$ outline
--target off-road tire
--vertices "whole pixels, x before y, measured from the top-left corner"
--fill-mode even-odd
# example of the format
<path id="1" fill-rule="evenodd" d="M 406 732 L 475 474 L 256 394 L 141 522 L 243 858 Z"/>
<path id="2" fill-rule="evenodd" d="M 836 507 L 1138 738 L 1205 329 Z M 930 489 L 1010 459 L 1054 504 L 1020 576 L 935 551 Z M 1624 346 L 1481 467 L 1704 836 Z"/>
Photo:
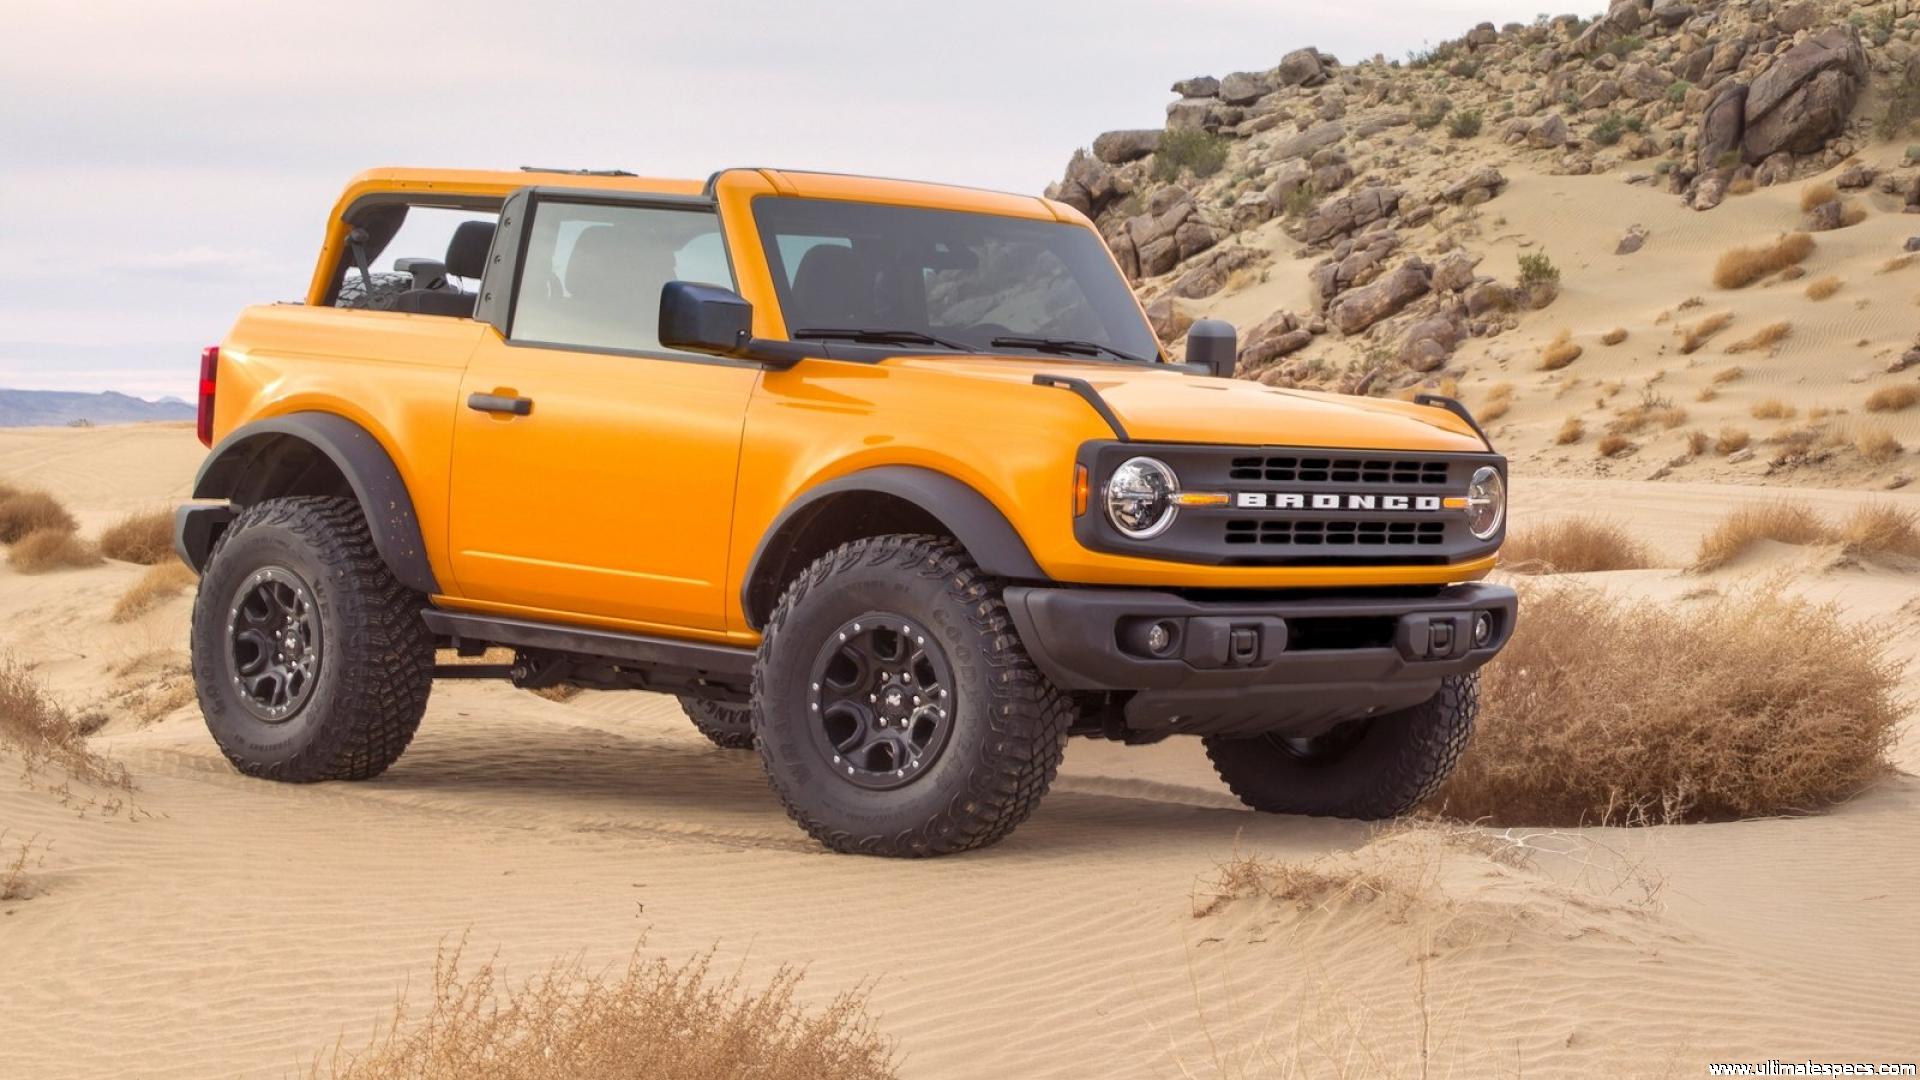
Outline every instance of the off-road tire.
<path id="1" fill-rule="evenodd" d="M 846 543 L 817 560 L 787 586 L 766 626 L 753 673 L 753 725 L 765 772 L 791 818 L 820 843 L 836 851 L 896 857 L 929 857 L 983 847 L 1004 838 L 1032 812 L 1058 772 L 1073 706 L 1035 667 L 1018 637 L 1002 598 L 1002 581 L 984 572 L 949 538 L 920 535 L 889 535 Z M 874 791 L 845 780 L 817 748 L 807 727 L 811 666 L 835 628 L 872 610 L 890 612 L 928 628 L 950 665 L 955 683 L 948 741 L 926 770 L 903 787 Z"/>
<path id="2" fill-rule="evenodd" d="M 715 745 L 723 749 L 750 750 L 754 745 L 751 709 L 750 705 L 721 702 L 681 694 L 678 699 L 684 711 L 697 730 Z"/>
<path id="3" fill-rule="evenodd" d="M 379 775 L 400 757 L 416 731 L 432 686 L 435 642 L 420 616 L 424 598 L 397 581 L 375 548 L 359 504 L 348 497 L 293 497 L 264 501 L 244 509 L 222 535 L 211 554 L 196 595 L 191 626 L 192 666 L 202 711 L 215 742 L 237 770 L 251 776 L 289 782 L 366 779 Z M 249 578 L 262 569 L 278 567 L 296 574 L 312 590 L 321 646 L 311 691 L 301 706 L 279 722 L 264 721 L 249 710 L 235 684 L 229 649 L 228 613 Z"/>
<path id="4" fill-rule="evenodd" d="M 340 308 L 391 311 L 398 296 L 414 287 L 414 280 L 411 274 L 394 272 L 373 271 L 370 289 L 357 270 L 344 277 L 335 299 L 335 306 Z"/>
<path id="5" fill-rule="evenodd" d="M 1342 752 L 1323 759 L 1303 758 L 1276 738 L 1264 735 L 1247 738 L 1207 737 L 1205 750 L 1220 778 L 1244 804 L 1263 812 L 1378 820 L 1405 814 L 1432 795 L 1450 774 L 1469 741 L 1477 711 L 1477 672 L 1443 679 L 1439 693 L 1420 705 L 1360 721 L 1366 730 Z"/>

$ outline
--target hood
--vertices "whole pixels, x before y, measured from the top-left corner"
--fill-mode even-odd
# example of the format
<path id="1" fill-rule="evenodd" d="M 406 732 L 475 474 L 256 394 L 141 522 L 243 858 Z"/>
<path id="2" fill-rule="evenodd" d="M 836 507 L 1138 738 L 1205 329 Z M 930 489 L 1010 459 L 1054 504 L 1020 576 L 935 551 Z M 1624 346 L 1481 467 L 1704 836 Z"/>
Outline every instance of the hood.
<path id="1" fill-rule="evenodd" d="M 887 361 L 885 366 L 965 379 L 999 381 L 1028 387 L 1033 393 L 1067 393 L 1060 389 L 1033 385 L 1033 376 L 1044 373 L 1083 379 L 1095 389 L 1117 415 L 1134 441 L 1485 453 L 1487 447 L 1464 421 L 1443 409 L 1396 401 L 1270 387 L 1250 381 L 1191 375 L 1168 367 L 1139 367 L 1062 358 L 1023 356 L 966 357 L 943 354 L 902 357 Z"/>

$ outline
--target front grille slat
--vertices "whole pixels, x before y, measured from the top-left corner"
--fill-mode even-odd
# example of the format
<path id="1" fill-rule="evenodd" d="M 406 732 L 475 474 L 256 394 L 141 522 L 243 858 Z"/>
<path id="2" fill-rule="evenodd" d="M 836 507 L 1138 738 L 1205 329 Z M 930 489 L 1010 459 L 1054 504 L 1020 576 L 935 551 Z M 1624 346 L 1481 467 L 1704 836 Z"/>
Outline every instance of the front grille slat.
<path id="1" fill-rule="evenodd" d="M 1389 521 L 1350 519 L 1330 520 L 1275 520 L 1231 519 L 1224 523 L 1224 541 L 1229 545 L 1288 546 L 1303 547 L 1435 546 L 1445 543 L 1446 522 L 1440 521 Z"/>
<path id="2" fill-rule="evenodd" d="M 1399 459 L 1387 460 L 1356 457 L 1285 455 L 1237 456 L 1230 460 L 1228 475 L 1230 480 L 1297 483 L 1390 484 L 1445 485 L 1449 480 L 1450 461 L 1437 459 Z"/>

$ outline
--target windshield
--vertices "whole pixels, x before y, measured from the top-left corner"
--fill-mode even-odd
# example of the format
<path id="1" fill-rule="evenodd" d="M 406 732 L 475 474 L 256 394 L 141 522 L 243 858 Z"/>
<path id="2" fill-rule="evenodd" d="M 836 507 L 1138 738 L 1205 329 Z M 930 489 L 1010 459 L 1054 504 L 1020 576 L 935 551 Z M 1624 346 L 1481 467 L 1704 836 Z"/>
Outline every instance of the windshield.
<path id="1" fill-rule="evenodd" d="M 935 348 L 962 347 L 977 351 L 1094 355 L 1152 361 L 1159 350 L 1128 287 L 1093 231 L 1076 225 L 972 213 L 832 200 L 762 197 L 754 201 L 754 213 L 790 336 L 816 338 L 864 333 L 867 339 Z"/>

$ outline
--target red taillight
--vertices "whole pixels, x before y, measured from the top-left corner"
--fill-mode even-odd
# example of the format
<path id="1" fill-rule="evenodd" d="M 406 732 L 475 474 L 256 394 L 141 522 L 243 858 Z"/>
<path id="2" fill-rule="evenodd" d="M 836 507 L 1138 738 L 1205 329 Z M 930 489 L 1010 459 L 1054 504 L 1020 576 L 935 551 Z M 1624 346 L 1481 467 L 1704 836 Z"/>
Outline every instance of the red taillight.
<path id="1" fill-rule="evenodd" d="M 204 348 L 201 357 L 197 404 L 197 436 L 204 446 L 212 447 L 213 443 L 214 405 L 219 355 L 218 345 Z"/>

